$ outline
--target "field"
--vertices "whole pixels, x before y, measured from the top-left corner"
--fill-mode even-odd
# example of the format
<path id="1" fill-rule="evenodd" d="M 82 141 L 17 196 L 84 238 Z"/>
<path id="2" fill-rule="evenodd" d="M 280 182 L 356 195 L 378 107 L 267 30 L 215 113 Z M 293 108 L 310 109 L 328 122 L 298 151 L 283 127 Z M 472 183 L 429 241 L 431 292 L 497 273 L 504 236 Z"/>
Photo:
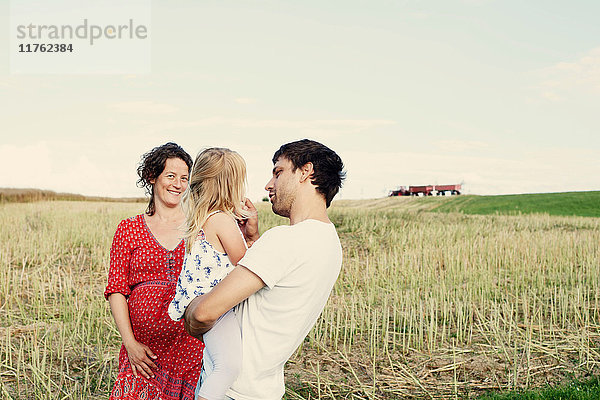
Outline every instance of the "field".
<path id="1" fill-rule="evenodd" d="M 75 201 L 95 201 L 118 202 L 146 202 L 146 198 L 117 198 L 90 196 L 85 196 L 80 194 L 66 193 L 58 193 L 51 190 L 11 188 L 0 188 L 0 203 L 23 202 L 52 201 L 62 200 Z"/>
<path id="2" fill-rule="evenodd" d="M 495 213 L 518 215 L 516 214 L 545 213 L 551 215 L 600 217 L 600 191 L 584 192 L 549 193 L 531 194 L 488 196 L 455 196 L 451 200 L 440 203 L 438 207 L 435 207 L 435 211 L 448 212 L 461 212 L 469 214 L 497 214 Z"/>
<path id="3" fill-rule="evenodd" d="M 329 213 L 341 236 L 345 257 L 342 273 L 322 317 L 286 367 L 287 399 L 319 399 L 474 398 L 483 392 L 536 387 L 600 374 L 600 218 L 550 215 L 469 215 L 458 212 L 431 212 L 444 204 L 444 199 L 405 199 L 336 202 Z M 102 293 L 106 282 L 109 245 L 119 219 L 144 211 L 144 203 L 125 203 L 54 201 L 31 203 L 5 203 L 0 206 L 0 399 L 106 399 L 115 376 L 120 340 Z M 259 204 L 261 230 L 283 222 L 264 204 Z"/>

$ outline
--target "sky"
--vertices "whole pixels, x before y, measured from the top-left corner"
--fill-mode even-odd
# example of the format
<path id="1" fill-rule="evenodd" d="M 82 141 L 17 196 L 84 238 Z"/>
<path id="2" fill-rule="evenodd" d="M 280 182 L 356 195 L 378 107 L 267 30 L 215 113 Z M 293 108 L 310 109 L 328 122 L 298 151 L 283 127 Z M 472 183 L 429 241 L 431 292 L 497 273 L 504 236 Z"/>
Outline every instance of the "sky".
<path id="1" fill-rule="evenodd" d="M 150 12 L 147 71 L 116 73 L 14 73 L 10 59 L 15 33 L 9 29 L 9 1 L 0 3 L 0 8 L 0 91 L 0 187 L 37 188 L 90 195 L 124 197 L 144 195 L 136 185 L 136 167 L 143 153 L 170 140 L 182 145 L 193 157 L 206 146 L 228 147 L 240 153 L 247 161 L 249 198 L 261 199 L 272 169 L 271 156 L 283 143 L 304 138 L 318 140 L 336 151 L 345 163 L 347 178 L 339 199 L 380 198 L 399 185 L 463 183 L 465 194 L 495 194 L 600 190 L 600 23 L 600 1 L 429 0 L 317 1 L 147 1 Z"/>

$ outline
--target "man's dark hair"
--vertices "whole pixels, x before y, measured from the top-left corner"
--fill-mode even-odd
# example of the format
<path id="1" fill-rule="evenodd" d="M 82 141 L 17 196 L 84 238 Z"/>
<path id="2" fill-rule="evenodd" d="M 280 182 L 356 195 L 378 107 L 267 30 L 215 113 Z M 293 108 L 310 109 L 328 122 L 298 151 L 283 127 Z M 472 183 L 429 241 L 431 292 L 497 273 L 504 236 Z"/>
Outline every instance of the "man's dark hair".
<path id="1" fill-rule="evenodd" d="M 318 142 L 308 139 L 304 139 L 282 145 L 275 153 L 272 160 L 274 165 L 281 156 L 287 159 L 293 164 L 293 171 L 301 167 L 310 162 L 313 166 L 314 171 L 311 177 L 311 182 L 316 186 L 316 190 L 324 196 L 326 201 L 326 207 L 330 206 L 332 200 L 339 190 L 345 177 L 344 166 L 342 160 L 333 150 Z"/>
<path id="2" fill-rule="evenodd" d="M 166 160 L 170 158 L 179 158 L 187 164 L 189 174 L 191 171 L 193 161 L 190 155 L 180 146 L 173 142 L 169 142 L 165 144 L 154 148 L 142 156 L 137 171 L 139 178 L 137 182 L 137 186 L 145 189 L 146 194 L 150 196 L 150 198 L 146 213 L 151 216 L 155 214 L 155 203 L 153 189 L 153 184 L 149 182 L 157 179 L 164 170 L 166 164 Z"/>

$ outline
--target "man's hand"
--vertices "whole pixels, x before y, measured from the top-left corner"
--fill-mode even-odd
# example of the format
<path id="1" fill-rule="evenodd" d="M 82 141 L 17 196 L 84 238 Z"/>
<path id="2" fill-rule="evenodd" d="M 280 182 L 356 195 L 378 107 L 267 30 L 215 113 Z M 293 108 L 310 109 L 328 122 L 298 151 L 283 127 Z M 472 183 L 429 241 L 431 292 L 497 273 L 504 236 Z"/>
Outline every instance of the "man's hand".
<path id="1" fill-rule="evenodd" d="M 246 240 L 248 247 L 250 247 L 259 237 L 258 220 L 258 216 L 256 208 L 250 200 L 246 197 L 243 209 L 250 212 L 251 216 L 247 219 L 239 221 L 240 228 Z"/>

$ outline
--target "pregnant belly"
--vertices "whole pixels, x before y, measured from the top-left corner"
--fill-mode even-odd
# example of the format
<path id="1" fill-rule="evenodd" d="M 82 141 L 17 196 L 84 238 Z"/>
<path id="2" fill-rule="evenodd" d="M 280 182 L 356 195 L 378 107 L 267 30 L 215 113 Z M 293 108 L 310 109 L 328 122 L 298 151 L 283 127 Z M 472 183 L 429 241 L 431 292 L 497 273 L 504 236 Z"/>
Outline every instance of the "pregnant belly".
<path id="1" fill-rule="evenodd" d="M 164 346 L 168 346 L 179 338 L 182 334 L 186 334 L 183 325 L 182 321 L 174 321 L 170 319 L 167 313 L 167 309 L 175 290 L 173 284 L 161 281 L 153 281 L 151 282 L 145 282 L 135 286 L 129 298 L 128 303 L 131 323 L 134 335 L 138 341 L 148 345 L 160 343 L 160 347 Z"/>

